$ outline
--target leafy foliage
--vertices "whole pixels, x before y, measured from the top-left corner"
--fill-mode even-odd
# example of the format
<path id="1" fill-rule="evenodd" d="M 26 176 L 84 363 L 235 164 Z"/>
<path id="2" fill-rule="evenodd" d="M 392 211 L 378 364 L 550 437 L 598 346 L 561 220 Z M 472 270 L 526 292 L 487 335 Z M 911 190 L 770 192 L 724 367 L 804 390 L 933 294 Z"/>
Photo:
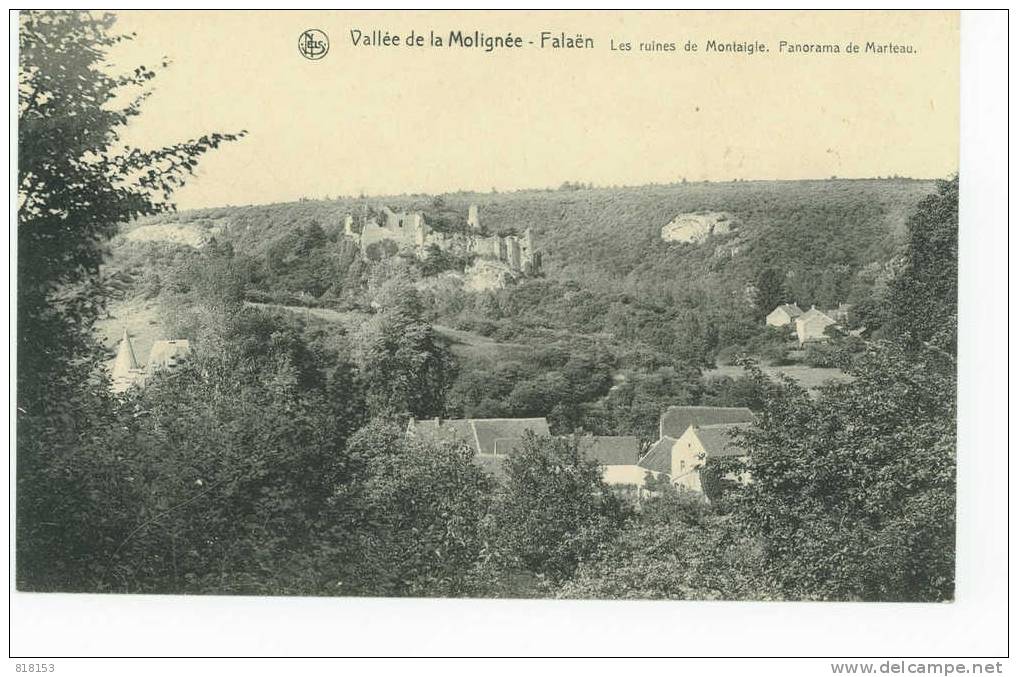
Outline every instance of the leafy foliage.
<path id="1" fill-rule="evenodd" d="M 754 480 L 730 499 L 751 533 L 759 534 L 782 591 L 791 598 L 940 601 L 953 597 L 955 485 L 955 379 L 952 365 L 935 351 L 927 351 L 914 361 L 893 344 L 875 344 L 848 368 L 856 380 L 825 386 L 816 400 L 789 381 L 764 406 L 759 426 L 739 433 L 752 452 L 746 465 Z"/>
<path id="2" fill-rule="evenodd" d="M 443 414 L 445 396 L 455 376 L 455 366 L 449 353 L 431 326 L 422 319 L 420 304 L 415 289 L 406 279 L 395 278 L 383 286 L 377 299 L 382 310 L 365 324 L 358 336 L 359 360 L 364 379 L 368 389 L 368 403 L 373 413 L 408 413 L 421 417 L 425 417 Z"/>
<path id="3" fill-rule="evenodd" d="M 594 553 L 599 544 L 613 537 L 623 525 L 626 515 L 623 505 L 603 482 L 598 464 L 582 455 L 575 440 L 560 438 L 540 439 L 530 434 L 525 437 L 521 448 L 503 461 L 507 478 L 495 504 L 490 536 L 496 565 L 503 569 L 529 571 L 555 583 L 570 578 L 579 563 Z"/>
<path id="4" fill-rule="evenodd" d="M 758 277 L 755 286 L 754 301 L 757 319 L 762 320 L 778 306 L 786 302 L 788 295 L 785 286 L 784 274 L 773 268 L 765 268 Z"/>
<path id="5" fill-rule="evenodd" d="M 127 123 L 139 113 L 155 71 L 142 66 L 126 74 L 112 75 L 103 67 L 106 50 L 127 37 L 110 34 L 113 16 L 78 12 L 29 11 L 21 13 L 18 97 L 18 420 L 18 586 L 26 588 L 75 587 L 95 578 L 80 569 L 91 551 L 105 540 L 96 527 L 83 528 L 78 519 L 103 502 L 103 493 L 116 473 L 116 458 L 102 452 L 99 440 L 112 433 L 105 379 L 94 375 L 103 356 L 91 329 L 106 300 L 98 275 L 107 241 L 121 222 L 169 208 L 171 192 L 185 182 L 202 154 L 243 134 L 213 134 L 153 150 L 124 147 L 119 136 Z"/>
<path id="6" fill-rule="evenodd" d="M 491 506 L 492 479 L 473 463 L 473 449 L 452 445 L 430 446 L 406 440 L 397 427 L 385 421 L 376 421 L 359 432 L 350 445 L 350 452 L 357 458 L 366 459 L 365 482 L 359 489 L 357 514 L 354 518 L 359 568 L 343 591 L 371 595 L 445 596 L 463 594 L 472 591 L 473 569 L 483 550 L 483 522 Z M 350 492 L 339 492 L 333 500 L 337 504 L 350 503 Z"/>
<path id="7" fill-rule="evenodd" d="M 908 245 L 904 268 L 894 281 L 890 291 L 890 303 L 893 331 L 906 336 L 911 344 L 930 344 L 953 354 L 956 349 L 957 320 L 958 248 L 958 176 L 940 183 L 936 194 L 925 198 L 908 221 Z"/>
<path id="8" fill-rule="evenodd" d="M 644 503 L 636 519 L 616 540 L 603 545 L 595 558 L 581 565 L 573 578 L 560 589 L 559 596 L 571 598 L 762 600 L 780 598 L 780 592 L 774 588 L 767 573 L 767 564 L 758 543 L 734 527 L 728 518 L 715 516 L 703 501 L 666 485 L 657 495 Z"/>

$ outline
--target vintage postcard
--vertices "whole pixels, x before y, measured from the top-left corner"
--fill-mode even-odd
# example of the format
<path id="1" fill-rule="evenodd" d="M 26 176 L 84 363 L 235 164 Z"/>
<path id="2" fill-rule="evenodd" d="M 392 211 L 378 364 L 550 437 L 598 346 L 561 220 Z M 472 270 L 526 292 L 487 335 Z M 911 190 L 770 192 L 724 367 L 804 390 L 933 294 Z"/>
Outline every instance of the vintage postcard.
<path id="1" fill-rule="evenodd" d="M 951 603 L 955 594 L 959 144 L 959 17 L 957 12 L 866 12 L 54 11 L 21 11 L 17 22 L 16 589 L 21 593 L 153 593 L 183 595 L 902 602 Z"/>

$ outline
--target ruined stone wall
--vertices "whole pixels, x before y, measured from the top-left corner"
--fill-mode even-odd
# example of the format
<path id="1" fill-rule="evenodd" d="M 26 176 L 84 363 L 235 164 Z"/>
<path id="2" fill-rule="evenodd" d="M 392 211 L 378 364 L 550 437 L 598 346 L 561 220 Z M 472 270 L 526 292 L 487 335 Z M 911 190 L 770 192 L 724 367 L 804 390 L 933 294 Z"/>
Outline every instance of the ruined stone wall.
<path id="1" fill-rule="evenodd" d="M 488 258 L 501 261 L 505 260 L 505 246 L 503 240 L 497 236 L 487 237 L 480 237 L 472 236 L 468 238 L 468 251 L 482 258 Z"/>
<path id="2" fill-rule="evenodd" d="M 522 270 L 521 250 L 519 240 L 514 236 L 508 236 L 505 238 L 506 254 L 506 261 L 513 270 Z"/>
<path id="3" fill-rule="evenodd" d="M 383 206 L 380 211 L 382 224 L 373 218 L 365 220 L 360 237 L 360 247 L 363 254 L 371 244 L 388 239 L 396 243 L 401 251 L 414 253 L 419 258 L 426 258 L 428 249 L 433 246 L 443 251 L 461 254 L 471 254 L 481 259 L 503 263 L 514 272 L 535 273 L 541 268 L 541 254 L 536 250 L 531 229 L 527 228 L 521 236 L 513 235 L 501 236 L 495 235 L 484 237 L 475 232 L 466 234 L 437 232 L 430 229 L 421 212 L 395 212 Z M 477 206 L 471 204 L 467 222 L 471 230 L 479 229 L 479 220 Z M 352 218 L 348 216 L 344 222 L 344 230 L 347 235 L 356 237 L 351 228 Z"/>
<path id="4" fill-rule="evenodd" d="M 401 249 L 408 248 L 416 248 L 415 232 L 411 229 L 381 226 L 375 220 L 369 220 L 365 224 L 360 237 L 361 252 L 365 252 L 370 245 L 387 239 L 395 242 Z"/>

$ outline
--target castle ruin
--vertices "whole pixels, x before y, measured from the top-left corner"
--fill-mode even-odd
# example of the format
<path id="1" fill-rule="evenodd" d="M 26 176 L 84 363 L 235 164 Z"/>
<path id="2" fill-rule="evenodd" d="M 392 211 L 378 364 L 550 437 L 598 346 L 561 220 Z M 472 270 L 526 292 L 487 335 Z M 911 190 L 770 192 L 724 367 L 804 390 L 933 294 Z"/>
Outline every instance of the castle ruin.
<path id="1" fill-rule="evenodd" d="M 486 236 L 479 234 L 480 226 L 478 205 L 470 205 L 467 221 L 469 233 L 446 233 L 432 230 L 427 224 L 423 213 L 419 211 L 406 211 L 396 212 L 386 206 L 381 207 L 379 215 L 370 217 L 365 213 L 360 235 L 353 232 L 353 218 L 348 214 L 344 219 L 344 232 L 347 236 L 358 238 L 362 254 L 366 254 L 371 245 L 387 240 L 392 241 L 401 252 L 411 254 L 421 259 L 426 259 L 432 246 L 442 251 L 472 255 L 482 259 L 497 261 L 503 263 L 514 272 L 526 274 L 536 273 L 541 267 L 541 253 L 535 249 L 533 234 L 530 228 L 525 229 L 522 235 Z"/>

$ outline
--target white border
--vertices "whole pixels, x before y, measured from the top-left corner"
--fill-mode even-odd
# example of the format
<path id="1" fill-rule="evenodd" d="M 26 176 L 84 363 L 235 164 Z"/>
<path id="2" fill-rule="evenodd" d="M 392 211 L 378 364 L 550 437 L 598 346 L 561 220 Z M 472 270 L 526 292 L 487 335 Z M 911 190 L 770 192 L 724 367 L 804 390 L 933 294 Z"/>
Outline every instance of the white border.
<path id="1" fill-rule="evenodd" d="M 19 655 L 405 655 L 648 655 L 657 653 L 709 655 L 998 656 L 1010 650 L 1007 632 L 1007 440 L 1003 424 L 1007 389 L 1004 313 L 1007 263 L 1007 102 L 1006 97 L 1007 15 L 965 13 L 962 20 L 961 249 L 959 364 L 961 368 L 958 572 L 957 602 L 941 605 L 588 602 L 247 598 L 127 597 L 13 594 L 12 652 Z M 828 661 L 788 662 L 734 661 L 697 663 L 679 668 L 701 674 L 830 674 Z M 100 674 L 136 674 L 138 663 L 56 661 L 60 670 Z M 249 672 L 318 671 L 319 662 L 288 666 L 263 660 L 232 666 Z M 226 663 L 205 662 L 167 665 L 144 664 L 147 673 L 170 674 L 199 668 L 226 669 Z M 588 669 L 656 671 L 655 666 L 599 663 Z M 423 665 L 402 664 L 405 669 L 448 672 L 445 665 L 430 663 Z"/>

